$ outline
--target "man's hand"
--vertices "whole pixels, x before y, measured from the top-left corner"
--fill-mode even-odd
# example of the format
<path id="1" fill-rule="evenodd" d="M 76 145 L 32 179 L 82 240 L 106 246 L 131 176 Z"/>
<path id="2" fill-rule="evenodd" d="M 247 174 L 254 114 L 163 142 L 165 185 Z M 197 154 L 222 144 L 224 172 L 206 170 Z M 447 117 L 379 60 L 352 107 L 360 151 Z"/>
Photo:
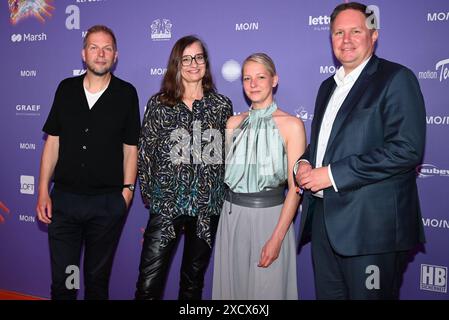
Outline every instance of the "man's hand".
<path id="1" fill-rule="evenodd" d="M 312 167 L 309 162 L 304 161 L 300 161 L 299 164 L 298 169 L 296 173 L 296 177 L 295 177 L 298 184 L 302 189 L 303 187 L 301 183 L 301 180 L 310 175 L 311 170 L 312 172 Z"/>
<path id="2" fill-rule="evenodd" d="M 309 170 L 302 176 L 300 175 L 298 182 L 299 186 L 304 189 L 311 190 L 312 192 L 316 192 L 332 186 L 332 183 L 329 177 L 328 172 L 328 166 L 322 167 Z M 299 169 L 298 171 L 297 177 L 298 179 Z"/>
<path id="3" fill-rule="evenodd" d="M 126 209 L 129 209 L 131 201 L 132 201 L 133 195 L 134 193 L 130 190 L 128 188 L 124 188 L 122 192 L 122 195 L 125 201 L 126 205 Z"/>
<path id="4" fill-rule="evenodd" d="M 50 224 L 51 223 L 52 213 L 52 202 L 48 194 L 48 192 L 39 192 L 38 199 L 38 203 L 36 207 L 37 216 L 39 220 L 40 221 L 46 224 Z"/>

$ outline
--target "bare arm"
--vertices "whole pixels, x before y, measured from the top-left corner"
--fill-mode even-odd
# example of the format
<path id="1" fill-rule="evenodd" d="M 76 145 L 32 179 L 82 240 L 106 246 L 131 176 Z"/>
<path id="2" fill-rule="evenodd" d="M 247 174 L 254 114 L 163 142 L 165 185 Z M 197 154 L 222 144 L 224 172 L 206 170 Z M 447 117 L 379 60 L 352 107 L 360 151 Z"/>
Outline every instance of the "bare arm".
<path id="1" fill-rule="evenodd" d="M 54 136 L 48 135 L 47 139 L 45 143 L 44 148 L 41 159 L 40 174 L 39 178 L 38 191 L 38 202 L 36 208 L 38 219 L 42 222 L 47 224 L 51 223 L 52 213 L 52 203 L 48 191 L 51 178 L 54 172 L 55 167 L 58 160 L 59 144 L 59 136 Z"/>
<path id="2" fill-rule="evenodd" d="M 296 191 L 293 175 L 288 174 L 288 191 L 277 225 L 276 225 L 270 238 L 263 247 L 258 267 L 267 267 L 278 258 L 281 246 L 284 238 L 289 228 L 296 213 L 300 198 Z M 288 172 L 292 172 L 295 162 L 304 152 L 306 145 L 306 138 L 304 126 L 301 120 L 292 118 L 291 121 L 286 122 L 281 131 L 285 141 L 287 150 Z"/>
<path id="3" fill-rule="evenodd" d="M 138 152 L 137 150 L 137 146 L 131 145 L 123 144 L 124 159 L 123 163 L 124 177 L 124 184 L 134 184 L 136 180 L 137 170 L 137 156 Z M 133 192 L 127 188 L 123 188 L 122 194 L 126 202 L 128 209 L 130 204 L 133 197 Z"/>

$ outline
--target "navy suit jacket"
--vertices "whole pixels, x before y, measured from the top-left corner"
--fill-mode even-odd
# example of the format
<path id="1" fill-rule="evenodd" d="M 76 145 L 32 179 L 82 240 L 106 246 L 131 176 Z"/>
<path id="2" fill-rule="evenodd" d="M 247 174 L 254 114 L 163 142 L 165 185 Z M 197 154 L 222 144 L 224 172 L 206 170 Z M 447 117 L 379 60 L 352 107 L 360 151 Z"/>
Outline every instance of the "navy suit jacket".
<path id="1" fill-rule="evenodd" d="M 424 102 L 418 82 L 414 74 L 404 66 L 373 56 L 365 67 L 344 101 L 335 119 L 323 160 L 323 166 L 331 165 L 331 170 L 338 192 L 331 187 L 324 190 L 324 211 L 325 223 L 330 243 L 337 253 L 347 256 L 370 254 L 407 250 L 424 241 L 424 234 L 416 182 L 415 168 L 421 162 L 424 150 L 426 121 Z M 302 157 L 315 166 L 318 135 L 325 110 L 331 96 L 337 84 L 331 76 L 321 84 L 317 97 L 311 131 L 310 143 Z M 300 237 L 304 238 L 312 232 L 311 225 L 315 198 L 310 191 L 305 191 L 300 226 Z"/>

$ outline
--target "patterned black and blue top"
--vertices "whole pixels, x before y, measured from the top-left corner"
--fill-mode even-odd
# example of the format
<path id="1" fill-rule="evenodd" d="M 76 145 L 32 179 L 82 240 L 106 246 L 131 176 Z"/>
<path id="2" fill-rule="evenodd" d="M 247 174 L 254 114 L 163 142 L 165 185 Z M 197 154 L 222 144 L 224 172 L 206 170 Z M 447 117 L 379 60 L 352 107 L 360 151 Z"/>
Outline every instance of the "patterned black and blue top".
<path id="1" fill-rule="evenodd" d="M 162 233 L 160 246 L 163 247 L 176 237 L 172 222 L 175 218 L 181 215 L 197 216 L 197 236 L 206 241 L 211 247 L 212 241 L 210 231 L 210 216 L 220 214 L 224 197 L 224 142 L 226 122 L 233 112 L 230 99 L 218 93 L 209 92 L 200 100 L 194 100 L 191 111 L 182 101 L 172 107 L 161 104 L 157 95 L 150 98 L 145 112 L 139 141 L 138 170 L 142 198 L 149 207 L 150 214 L 163 214 Z"/>

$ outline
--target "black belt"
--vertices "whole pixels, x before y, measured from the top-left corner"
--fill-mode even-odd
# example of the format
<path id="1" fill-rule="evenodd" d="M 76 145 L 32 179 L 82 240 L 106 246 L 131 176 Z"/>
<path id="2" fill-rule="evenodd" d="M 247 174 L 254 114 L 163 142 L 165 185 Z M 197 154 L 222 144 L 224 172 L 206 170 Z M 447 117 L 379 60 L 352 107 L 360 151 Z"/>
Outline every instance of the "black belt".
<path id="1" fill-rule="evenodd" d="M 284 193 L 285 189 L 285 185 L 283 185 L 278 187 L 265 190 L 260 192 L 252 193 L 236 193 L 228 189 L 226 191 L 226 200 L 231 203 L 231 208 L 229 213 L 233 212 L 232 211 L 232 204 L 234 204 L 245 207 L 256 208 L 264 208 L 271 207 L 283 204 L 285 197 Z"/>

